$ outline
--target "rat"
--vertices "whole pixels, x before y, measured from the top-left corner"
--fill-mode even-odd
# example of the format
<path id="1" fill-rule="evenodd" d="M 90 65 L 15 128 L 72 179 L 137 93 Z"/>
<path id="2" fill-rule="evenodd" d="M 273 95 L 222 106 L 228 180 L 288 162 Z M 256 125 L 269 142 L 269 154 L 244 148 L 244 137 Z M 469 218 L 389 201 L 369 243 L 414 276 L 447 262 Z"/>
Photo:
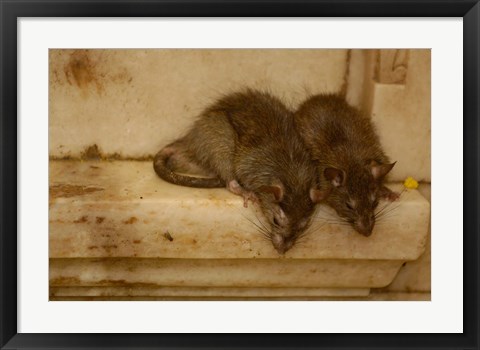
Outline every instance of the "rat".
<path id="1" fill-rule="evenodd" d="M 295 124 L 318 167 L 319 174 L 325 178 L 329 193 L 325 200 L 326 204 L 333 208 L 340 217 L 351 224 L 357 232 L 365 236 L 370 236 L 374 227 L 376 216 L 375 211 L 381 198 L 391 201 L 395 200 L 400 196 L 384 186 L 384 179 L 394 166 L 396 162 L 392 164 L 383 150 L 373 123 L 358 110 L 348 104 L 343 97 L 337 94 L 319 94 L 311 97 L 301 104 L 295 114 Z"/>
<path id="2" fill-rule="evenodd" d="M 309 226 L 316 204 L 325 198 L 325 192 L 321 191 L 315 165 L 301 138 L 296 132 L 293 119 L 293 113 L 277 98 L 266 92 L 247 89 L 243 91 L 225 95 L 203 111 L 186 135 L 171 143 L 158 152 L 154 159 L 154 169 L 161 178 L 173 184 L 192 187 L 205 188 L 225 187 L 233 193 L 242 196 L 246 208 L 249 200 L 256 204 L 267 221 L 267 225 L 255 225 L 271 241 L 275 249 L 281 254 L 289 250 Z M 208 177 L 195 177 L 179 173 L 179 170 L 188 174 L 196 172 Z"/>

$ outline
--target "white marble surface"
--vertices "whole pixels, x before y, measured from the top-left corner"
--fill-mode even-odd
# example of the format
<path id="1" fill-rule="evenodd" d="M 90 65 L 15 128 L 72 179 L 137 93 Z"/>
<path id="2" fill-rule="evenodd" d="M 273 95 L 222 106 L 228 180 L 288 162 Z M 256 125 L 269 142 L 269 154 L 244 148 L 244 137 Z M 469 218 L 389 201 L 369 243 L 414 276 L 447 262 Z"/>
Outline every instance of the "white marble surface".
<path id="1" fill-rule="evenodd" d="M 140 257 L 200 259 L 247 259 L 280 258 L 270 242 L 264 239 L 247 219 L 256 220 L 256 215 L 252 205 L 245 209 L 240 198 L 223 189 L 195 189 L 168 184 L 156 176 L 150 162 L 128 161 L 106 162 L 50 161 L 50 248 L 49 253 L 51 258 L 96 257 Z M 370 238 L 362 236 L 349 227 L 325 223 L 325 207 L 318 212 L 318 218 L 303 241 L 290 250 L 282 259 L 363 259 L 386 260 L 416 260 L 424 250 L 427 238 L 430 208 L 429 202 L 415 190 L 406 190 L 398 201 L 391 204 L 392 211 L 375 228 Z M 392 185 L 392 189 L 401 189 L 400 185 Z M 173 240 L 167 238 L 167 232 Z"/>

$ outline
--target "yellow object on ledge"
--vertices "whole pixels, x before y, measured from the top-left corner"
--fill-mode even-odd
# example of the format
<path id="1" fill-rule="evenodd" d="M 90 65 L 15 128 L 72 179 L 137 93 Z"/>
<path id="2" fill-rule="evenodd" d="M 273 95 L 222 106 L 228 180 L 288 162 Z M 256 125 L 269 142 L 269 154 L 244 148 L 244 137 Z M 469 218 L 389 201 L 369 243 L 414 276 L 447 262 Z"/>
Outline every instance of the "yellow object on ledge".
<path id="1" fill-rule="evenodd" d="M 417 189 L 419 185 L 417 181 L 412 177 L 407 177 L 404 182 L 404 184 L 405 188 L 410 189 Z"/>

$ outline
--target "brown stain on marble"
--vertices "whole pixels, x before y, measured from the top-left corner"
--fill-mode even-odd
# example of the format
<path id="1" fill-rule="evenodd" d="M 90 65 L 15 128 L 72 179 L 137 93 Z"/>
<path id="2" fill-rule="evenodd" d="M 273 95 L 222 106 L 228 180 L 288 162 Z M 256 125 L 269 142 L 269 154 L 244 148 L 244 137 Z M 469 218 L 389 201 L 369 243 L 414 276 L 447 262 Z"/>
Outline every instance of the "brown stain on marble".
<path id="1" fill-rule="evenodd" d="M 137 287 L 158 287 L 158 285 L 154 283 L 136 282 L 127 282 L 126 280 L 122 279 L 117 280 L 109 279 L 104 279 L 97 282 L 94 282 L 95 285 L 110 286 L 116 286 Z M 129 271 L 133 271 L 135 269 L 128 269 Z"/>
<path id="2" fill-rule="evenodd" d="M 57 184 L 49 186 L 49 193 L 51 199 L 58 198 L 66 198 L 80 196 L 104 190 L 104 188 L 92 186 L 77 185 L 63 184 Z"/>
<path id="3" fill-rule="evenodd" d="M 142 241 L 138 240 L 133 240 L 134 245 L 135 244 L 138 244 Z"/>
<path id="4" fill-rule="evenodd" d="M 103 92 L 104 88 L 99 79 L 99 75 L 97 71 L 96 64 L 91 57 L 91 50 L 75 50 L 70 56 L 68 63 L 64 66 L 64 73 L 69 84 L 77 86 L 83 93 L 84 97 L 94 88 L 99 95 Z"/>
<path id="5" fill-rule="evenodd" d="M 105 219 L 105 217 L 96 217 L 96 222 L 97 224 L 101 224 Z"/>
<path id="6" fill-rule="evenodd" d="M 88 222 L 88 216 L 82 216 L 82 217 L 78 219 L 73 221 L 75 223 L 84 223 Z"/>
<path id="7" fill-rule="evenodd" d="M 89 49 L 76 49 L 72 50 L 68 49 L 52 49 L 49 54 L 50 70 L 50 85 L 55 88 L 58 85 L 68 85 L 79 90 L 82 98 L 86 98 L 96 96 L 104 96 L 110 93 L 112 85 L 123 85 L 125 90 L 125 88 L 134 85 L 134 78 L 128 68 L 122 61 L 123 55 L 115 50 Z"/>
<path id="8" fill-rule="evenodd" d="M 104 245 L 101 247 L 107 250 L 119 248 L 117 247 L 119 246 L 115 245 L 111 244 L 113 245 Z"/>
<path id="9" fill-rule="evenodd" d="M 132 224 L 138 221 L 139 220 L 135 217 L 131 217 L 127 220 L 123 221 L 124 224 Z"/>
<path id="10" fill-rule="evenodd" d="M 56 278 L 50 279 L 50 286 L 76 286 L 81 284 L 81 280 L 76 277 L 58 277 Z"/>
<path id="11" fill-rule="evenodd" d="M 93 144 L 93 145 L 86 147 L 84 151 L 81 154 L 81 159 L 88 160 L 98 160 L 102 159 L 102 155 L 100 150 L 97 144 Z"/>
<path id="12" fill-rule="evenodd" d="M 49 160 L 60 160 L 64 161 L 81 160 L 91 160 L 114 161 L 119 160 L 144 162 L 145 161 L 151 161 L 155 158 L 153 154 L 148 154 L 141 156 L 137 156 L 133 157 L 121 154 L 117 152 L 113 153 L 104 153 L 99 150 L 98 146 L 95 144 L 85 148 L 79 156 L 66 155 L 64 156 L 49 156 Z M 96 147 L 98 151 L 93 151 L 96 149 L 91 147 Z"/>
<path id="13" fill-rule="evenodd" d="M 96 281 L 83 281 L 76 277 L 59 277 L 55 278 L 51 278 L 49 284 L 51 288 L 56 286 L 60 287 L 65 286 L 80 286 L 84 287 L 93 286 L 116 286 L 139 287 L 158 287 L 158 285 L 154 283 L 134 282 L 130 283 L 124 279 L 104 279 Z"/>
<path id="14" fill-rule="evenodd" d="M 174 240 L 174 239 L 168 231 L 167 230 L 164 234 L 165 239 L 166 239 L 171 242 Z"/>

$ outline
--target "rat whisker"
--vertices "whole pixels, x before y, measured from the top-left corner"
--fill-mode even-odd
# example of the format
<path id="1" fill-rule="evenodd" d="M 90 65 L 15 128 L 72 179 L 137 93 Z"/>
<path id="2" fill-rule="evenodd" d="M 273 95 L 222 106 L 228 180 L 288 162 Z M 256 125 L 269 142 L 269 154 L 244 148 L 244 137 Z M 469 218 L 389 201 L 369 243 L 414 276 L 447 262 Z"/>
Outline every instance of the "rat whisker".
<path id="1" fill-rule="evenodd" d="M 304 231 L 297 235 L 297 240 L 306 236 L 310 235 L 312 232 L 311 233 L 310 228 L 309 228 L 305 230 Z"/>
<path id="2" fill-rule="evenodd" d="M 266 236 L 268 235 L 262 233 L 261 236 L 261 237 L 264 241 L 271 242 L 271 240 L 270 236 Z"/>
<path id="3" fill-rule="evenodd" d="M 270 231 L 267 230 L 263 227 L 258 224 L 246 216 L 244 216 L 244 218 L 255 226 L 260 233 L 266 237 L 268 237 L 270 240 L 271 235 Z"/>
<path id="4" fill-rule="evenodd" d="M 383 216 L 377 220 L 378 223 L 382 223 L 387 221 L 393 218 L 394 217 L 393 214 L 391 215 L 387 215 Z"/>
<path id="5" fill-rule="evenodd" d="M 315 224 L 315 227 L 319 228 L 320 226 L 320 228 L 327 225 L 328 223 L 328 221 L 315 221 L 317 222 L 313 222 L 307 230 L 310 230 Z"/>
<path id="6" fill-rule="evenodd" d="M 388 208 L 392 203 L 393 202 L 389 202 L 386 204 L 379 210 L 375 213 L 373 214 L 376 216 L 378 215 Z"/>
<path id="7" fill-rule="evenodd" d="M 329 224 L 340 225 L 351 225 L 351 223 L 346 220 L 328 220 L 325 222 Z"/>
<path id="8" fill-rule="evenodd" d="M 324 225 L 325 224 L 312 224 L 310 228 L 307 230 L 310 231 L 312 233 L 316 232 L 321 229 Z"/>
<path id="9" fill-rule="evenodd" d="M 393 210 L 392 207 L 393 202 L 391 202 L 389 203 L 383 207 L 378 211 L 374 214 L 375 218 L 377 218 L 384 214 L 390 212 L 388 211 Z M 402 204 L 398 204 L 394 206 L 393 207 L 393 208 L 397 208 Z"/>
<path id="10" fill-rule="evenodd" d="M 376 222 L 379 223 L 383 223 L 388 221 L 394 218 L 394 213 L 392 213 L 390 214 L 381 216 Z"/>
<path id="11" fill-rule="evenodd" d="M 391 208 L 390 208 L 387 210 L 381 213 L 377 216 L 375 217 L 381 217 L 386 215 L 392 212 L 393 211 L 397 210 L 399 207 L 400 206 L 396 206 Z"/>
<path id="12" fill-rule="evenodd" d="M 301 237 L 301 238 L 296 240 L 294 246 L 297 247 L 303 247 L 307 246 L 307 242 L 305 241 L 305 237 Z"/>
<path id="13" fill-rule="evenodd" d="M 380 219 L 391 213 L 400 207 L 400 204 L 397 205 L 387 210 L 375 215 L 375 219 Z"/>
<path id="14" fill-rule="evenodd" d="M 346 226 L 350 226 L 353 224 L 346 222 L 337 222 L 332 224 L 335 224 L 333 225 Z"/>
<path id="15" fill-rule="evenodd" d="M 395 201 L 387 201 L 387 205 L 386 203 L 375 215 L 377 215 L 379 214 L 387 208 L 391 206 L 393 204 L 397 202 Z M 405 193 L 406 189 L 405 187 L 398 195 L 398 198 L 402 198 L 400 197 Z"/>
<path id="16" fill-rule="evenodd" d="M 254 214 L 258 222 L 266 231 L 270 231 L 270 228 L 267 227 L 263 221 L 263 220 L 260 219 L 257 214 L 255 210 L 254 213 Z"/>

